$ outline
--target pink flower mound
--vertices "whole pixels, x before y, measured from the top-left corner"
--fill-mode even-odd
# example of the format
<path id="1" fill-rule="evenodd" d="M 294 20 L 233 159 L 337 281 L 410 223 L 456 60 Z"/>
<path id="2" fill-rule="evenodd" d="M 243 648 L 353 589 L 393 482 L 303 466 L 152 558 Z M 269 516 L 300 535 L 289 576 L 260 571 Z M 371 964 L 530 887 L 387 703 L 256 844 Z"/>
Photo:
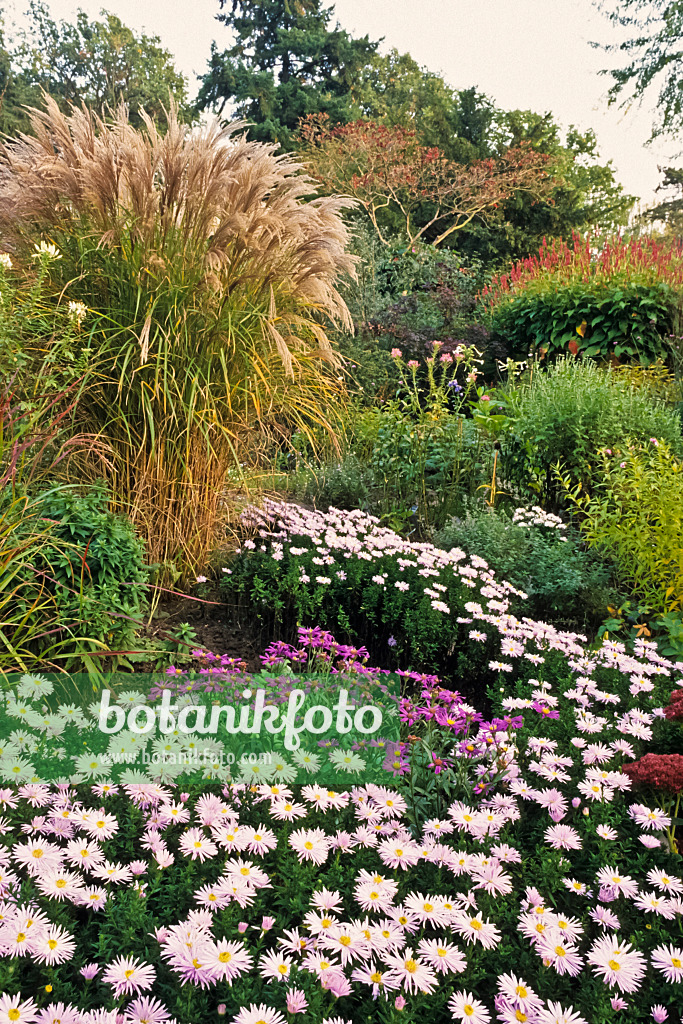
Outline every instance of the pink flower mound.
<path id="1" fill-rule="evenodd" d="M 623 764 L 622 771 L 636 784 L 650 787 L 676 793 L 683 791 L 683 756 L 678 754 L 646 754 L 636 762 Z"/>

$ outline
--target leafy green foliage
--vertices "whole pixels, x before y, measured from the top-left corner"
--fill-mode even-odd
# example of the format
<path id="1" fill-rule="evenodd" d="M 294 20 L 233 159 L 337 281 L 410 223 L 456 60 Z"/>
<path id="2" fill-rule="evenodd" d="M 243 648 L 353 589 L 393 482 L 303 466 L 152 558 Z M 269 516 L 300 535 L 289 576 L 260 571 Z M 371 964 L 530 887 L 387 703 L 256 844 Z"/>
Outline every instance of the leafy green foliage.
<path id="1" fill-rule="evenodd" d="M 289 149 L 299 119 L 309 114 L 327 112 L 335 123 L 354 119 L 359 113 L 352 100 L 352 88 L 361 69 L 375 52 L 378 45 L 367 38 L 355 39 L 339 27 L 329 28 L 331 9 L 323 7 L 322 0 L 302 0 L 296 4 L 285 0 L 221 0 L 217 18 L 237 36 L 234 45 L 221 53 L 213 42 L 208 70 L 204 76 L 197 101 L 198 111 L 209 109 L 222 112 L 228 102 L 235 102 L 237 115 L 251 121 L 250 136 L 258 141 L 279 143 Z"/>
<path id="2" fill-rule="evenodd" d="M 20 104 L 40 105 L 43 90 L 51 95 L 67 113 L 72 103 L 78 106 L 83 103 L 99 111 L 105 105 L 115 107 L 123 101 L 129 108 L 131 123 L 141 126 L 140 107 L 157 120 L 161 120 L 172 96 L 185 120 L 190 118 L 186 78 L 174 67 L 172 54 L 161 46 L 160 37 L 134 33 L 114 14 L 102 10 L 100 20 L 90 21 L 84 11 L 78 11 L 75 23 L 54 20 L 44 0 L 29 0 L 29 28 L 12 41 L 4 59 L 9 90 L 0 109 L 0 130 L 10 135 L 31 130 L 30 118 Z"/>
<path id="3" fill-rule="evenodd" d="M 577 497 L 583 516 L 581 528 L 588 542 L 609 555 L 615 560 L 621 578 L 636 596 L 646 603 L 654 612 L 680 614 L 683 609 L 683 549 L 681 542 L 683 527 L 683 464 L 667 444 L 654 437 L 647 443 L 614 446 L 613 450 L 602 454 L 603 475 L 584 499 Z"/>
<path id="4" fill-rule="evenodd" d="M 592 239 L 574 235 L 571 243 L 555 240 L 549 245 L 544 241 L 537 255 L 515 263 L 509 271 L 493 277 L 481 292 L 482 308 L 488 312 L 488 323 L 494 338 L 507 340 L 511 355 L 524 359 L 531 349 L 552 356 L 567 351 L 604 359 L 637 358 L 646 365 L 661 357 L 669 344 L 662 339 L 670 334 L 677 320 L 678 298 L 683 281 L 683 250 L 678 240 L 665 242 L 650 238 L 623 240 L 619 236 L 596 246 Z"/>
<path id="5" fill-rule="evenodd" d="M 680 89 L 681 67 L 681 40 L 683 36 L 683 0 L 602 0 L 600 6 L 614 24 L 628 29 L 628 33 L 622 42 L 602 47 L 609 52 L 623 54 L 628 62 L 620 68 L 612 68 L 602 71 L 614 80 L 608 94 L 612 104 L 625 93 L 621 106 L 629 104 L 635 99 L 641 99 L 656 82 L 660 85 L 657 105 L 658 117 L 651 134 L 651 139 L 677 130 L 683 121 L 683 97 Z"/>
<path id="6" fill-rule="evenodd" d="M 555 467 L 559 467 L 568 487 L 589 489 L 601 467 L 600 449 L 616 448 L 628 438 L 645 441 L 652 437 L 664 439 L 675 453 L 683 454 L 680 416 L 676 411 L 649 397 L 646 391 L 632 387 L 610 369 L 600 369 L 593 362 L 561 357 L 554 365 L 534 373 L 531 384 L 514 385 L 515 401 L 509 410 L 511 425 L 509 431 L 501 436 L 503 476 L 522 493 L 537 495 L 546 509 L 566 503 L 566 492 L 558 482 Z"/>
<path id="7" fill-rule="evenodd" d="M 542 115 L 529 110 L 497 111 L 486 137 L 486 145 L 499 152 L 523 143 L 548 156 L 548 168 L 556 183 L 550 197 L 536 201 L 523 193 L 518 193 L 501 205 L 486 224 L 476 222 L 464 230 L 457 242 L 459 250 L 466 256 L 475 256 L 497 266 L 504 260 L 522 258 L 538 249 L 545 238 L 570 238 L 574 232 L 592 231 L 601 236 L 613 234 L 627 224 L 636 197 L 625 194 L 622 186 L 616 180 L 611 162 L 601 163 L 593 130 L 581 131 L 572 125 L 564 135 L 550 113 Z"/>
<path id="8" fill-rule="evenodd" d="M 146 604 L 148 575 L 143 547 L 128 519 L 110 512 L 107 506 L 109 496 L 106 487 L 99 485 L 80 495 L 72 489 L 51 490 L 36 496 L 35 509 L 48 525 L 48 535 L 56 550 L 46 565 L 37 560 L 33 569 L 49 574 L 49 589 L 54 593 L 60 620 L 65 623 L 78 623 L 93 638 L 112 650 L 125 649 L 134 644 L 135 632 Z"/>
<path id="9" fill-rule="evenodd" d="M 471 504 L 462 517 L 452 519 L 434 538 L 438 546 L 448 549 L 454 546 L 485 559 L 499 579 L 505 579 L 528 596 L 529 615 L 549 622 L 561 629 L 584 627 L 594 630 L 602 618 L 611 595 L 611 567 L 596 551 L 586 550 L 579 533 L 574 529 L 561 531 L 543 524 L 543 516 L 535 523 L 514 522 L 507 512 L 480 504 Z"/>
<path id="10" fill-rule="evenodd" d="M 490 325 L 492 335 L 500 344 L 507 341 L 509 356 L 524 360 L 531 349 L 547 353 L 549 359 L 568 351 L 579 351 L 586 356 L 602 359 L 635 359 L 644 364 L 652 363 L 667 353 L 661 335 L 671 333 L 678 295 L 666 282 L 647 287 L 636 283 L 612 287 L 596 288 L 589 283 L 566 285 L 555 290 L 550 282 L 547 290 L 519 294 L 497 308 Z"/>

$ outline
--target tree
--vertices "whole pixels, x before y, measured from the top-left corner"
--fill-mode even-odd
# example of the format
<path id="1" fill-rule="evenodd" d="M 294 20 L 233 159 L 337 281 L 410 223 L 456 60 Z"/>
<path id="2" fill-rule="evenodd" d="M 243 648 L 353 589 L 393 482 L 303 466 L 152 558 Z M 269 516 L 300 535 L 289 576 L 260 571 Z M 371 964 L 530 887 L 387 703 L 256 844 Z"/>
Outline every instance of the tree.
<path id="1" fill-rule="evenodd" d="M 15 65 L 11 41 L 6 38 L 3 20 L 0 12 L 0 134 L 15 135 L 28 126 L 25 107 L 38 101 L 39 97 L 37 91 L 30 88 Z"/>
<path id="2" fill-rule="evenodd" d="M 398 217 L 403 232 L 410 243 L 423 239 L 437 246 L 477 218 L 484 219 L 512 194 L 525 191 L 540 199 L 552 190 L 552 180 L 546 170 L 547 158 L 524 146 L 513 147 L 497 159 L 478 160 L 466 165 L 449 160 L 438 148 L 421 145 L 415 130 L 398 126 L 393 128 L 361 120 L 345 125 L 331 125 L 326 114 L 310 116 L 301 123 L 302 154 L 313 176 L 326 192 L 349 194 L 366 211 L 381 241 L 387 241 L 382 224 L 383 213 L 388 212 Z"/>
<path id="3" fill-rule="evenodd" d="M 114 108 L 123 100 L 129 108 L 131 123 L 140 127 L 139 109 L 144 108 L 153 118 L 162 120 L 171 95 L 178 105 L 181 116 L 188 120 L 187 81 L 175 67 L 170 52 L 161 47 L 159 36 L 135 35 L 116 15 L 103 11 L 100 21 L 89 21 L 85 13 L 79 9 L 75 23 L 55 22 L 43 0 L 30 0 L 28 29 L 18 35 L 7 53 L 12 85 L 24 104 L 39 106 L 43 90 L 53 96 L 64 112 L 81 103 L 98 110 L 104 105 Z M 29 129 L 29 119 L 14 98 L 1 112 L 0 127 L 7 135 Z"/>
<path id="4" fill-rule="evenodd" d="M 655 191 L 668 193 L 667 198 L 644 211 L 640 219 L 644 223 L 655 224 L 659 222 L 664 224 L 663 235 L 671 235 L 678 239 L 683 238 L 683 168 L 668 167 L 663 169 L 664 179 Z"/>
<path id="5" fill-rule="evenodd" d="M 626 54 L 628 62 L 620 69 L 606 69 L 600 73 L 613 77 L 613 84 L 609 91 L 609 99 L 613 104 L 622 94 L 627 93 L 621 105 L 626 106 L 632 98 L 641 99 L 651 86 L 659 85 L 658 108 L 658 119 L 652 130 L 651 139 L 679 129 L 683 123 L 683 92 L 680 87 L 683 74 L 683 0 L 600 0 L 598 5 L 614 24 L 628 29 L 629 37 L 622 42 L 610 45 L 592 44 L 611 52 Z"/>
<path id="6" fill-rule="evenodd" d="M 351 94 L 358 104 L 364 118 L 390 126 L 412 127 L 416 130 L 422 143 L 427 146 L 438 146 L 448 158 L 463 162 L 490 155 L 487 143 L 487 135 L 496 110 L 491 101 L 473 88 L 461 91 L 454 90 L 438 75 L 419 65 L 408 53 L 400 54 L 395 48 L 386 55 L 376 54 L 362 71 L 358 82 Z"/>
<path id="7" fill-rule="evenodd" d="M 508 112 L 497 111 L 489 135 L 489 143 L 493 152 L 502 154 L 512 147 L 526 145 L 548 158 L 547 168 L 554 181 L 553 193 L 537 201 L 524 192 L 517 193 L 500 205 L 484 223 L 474 223 L 457 236 L 458 251 L 495 263 L 522 258 L 537 251 L 545 237 L 571 238 L 573 233 L 591 231 L 594 236 L 613 234 L 627 224 L 636 198 L 625 193 L 615 178 L 611 162 L 600 164 L 596 138 L 592 130 L 582 132 L 572 126 L 564 134 L 549 113 L 543 115 L 530 111 L 517 110 Z"/>
<path id="8" fill-rule="evenodd" d="M 354 39 L 339 27 L 328 28 L 333 8 L 324 8 L 321 0 L 219 0 L 221 9 L 216 18 L 234 32 L 235 44 L 221 53 L 213 43 L 208 71 L 203 78 L 197 101 L 197 110 L 212 109 L 220 114 L 232 102 L 235 115 L 251 121 L 250 136 L 259 141 L 275 141 L 289 149 L 299 120 L 312 113 L 327 112 L 334 123 L 348 121 L 359 115 L 360 110 L 354 107 L 352 92 L 361 70 L 375 52 L 378 44 L 368 38 Z"/>
<path id="9" fill-rule="evenodd" d="M 634 201 L 615 180 L 612 165 L 600 162 L 593 131 L 582 132 L 574 127 L 563 133 L 550 113 L 500 110 L 475 88 L 455 91 L 439 76 L 420 66 L 410 55 L 393 50 L 386 55 L 375 55 L 362 73 L 353 93 L 366 118 L 387 126 L 413 128 L 424 147 L 436 146 L 447 158 L 466 165 L 481 159 L 500 158 L 511 148 L 524 144 L 549 157 L 548 168 L 555 182 L 552 194 L 541 200 L 526 191 L 517 192 L 483 218 L 477 217 L 446 242 L 464 254 L 495 263 L 536 252 L 544 236 L 570 238 L 574 232 L 592 231 L 596 234 L 609 234 L 627 224 Z"/>

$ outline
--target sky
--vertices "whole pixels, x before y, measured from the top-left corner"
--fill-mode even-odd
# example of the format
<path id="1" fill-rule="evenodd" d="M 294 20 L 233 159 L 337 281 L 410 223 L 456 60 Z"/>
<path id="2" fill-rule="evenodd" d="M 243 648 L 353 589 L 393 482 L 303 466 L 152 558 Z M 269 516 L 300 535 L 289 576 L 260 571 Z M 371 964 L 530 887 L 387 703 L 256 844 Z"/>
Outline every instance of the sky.
<path id="1" fill-rule="evenodd" d="M 562 127 L 594 128 L 602 160 L 612 160 L 617 180 L 646 206 L 655 202 L 655 188 L 662 179 L 657 167 L 675 164 L 682 151 L 674 138 L 645 146 L 653 123 L 656 94 L 625 110 L 607 106 L 607 92 L 611 79 L 598 73 L 602 68 L 619 65 L 619 58 L 591 47 L 590 42 L 613 43 L 619 41 L 618 30 L 597 10 L 591 0 L 335 0 L 335 15 L 341 26 L 355 36 L 368 34 L 374 41 L 382 37 L 381 52 L 394 47 L 410 54 L 429 70 L 441 74 L 450 86 L 460 89 L 475 86 L 503 109 L 530 109 L 540 113 L 551 112 Z M 221 48 L 229 46 L 229 31 L 215 20 L 219 0 L 47 0 L 54 18 L 72 20 L 78 6 L 94 19 L 104 6 L 132 28 L 158 35 L 174 56 L 178 68 L 190 79 L 190 92 L 196 91 L 196 76 L 205 71 L 212 40 Z M 22 0 L 9 0 L 2 6 L 15 12 L 17 22 L 21 23 Z"/>

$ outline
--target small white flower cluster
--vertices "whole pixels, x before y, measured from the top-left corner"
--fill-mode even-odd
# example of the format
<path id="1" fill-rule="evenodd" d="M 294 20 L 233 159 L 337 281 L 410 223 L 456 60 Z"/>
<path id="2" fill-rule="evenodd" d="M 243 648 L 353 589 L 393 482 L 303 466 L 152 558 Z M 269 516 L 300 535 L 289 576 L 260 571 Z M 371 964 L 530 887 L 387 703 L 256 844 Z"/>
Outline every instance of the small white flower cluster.
<path id="1" fill-rule="evenodd" d="M 84 303 L 77 301 L 69 301 L 68 305 L 69 319 L 74 320 L 80 324 L 85 318 L 87 314 L 87 308 Z"/>
<path id="2" fill-rule="evenodd" d="M 537 505 L 529 509 L 519 508 L 515 510 L 512 518 L 512 522 L 518 525 L 527 526 L 538 526 L 545 527 L 556 530 L 566 530 L 567 526 L 562 521 L 560 517 L 547 512 Z"/>
<path id="3" fill-rule="evenodd" d="M 44 240 L 34 246 L 34 252 L 32 255 L 32 259 L 58 260 L 62 258 L 61 254 L 56 246 L 51 243 L 47 243 Z"/>
<path id="4" fill-rule="evenodd" d="M 12 263 L 11 258 L 9 254 L 4 252 L 0 254 L 0 266 L 8 270 L 12 268 Z"/>

